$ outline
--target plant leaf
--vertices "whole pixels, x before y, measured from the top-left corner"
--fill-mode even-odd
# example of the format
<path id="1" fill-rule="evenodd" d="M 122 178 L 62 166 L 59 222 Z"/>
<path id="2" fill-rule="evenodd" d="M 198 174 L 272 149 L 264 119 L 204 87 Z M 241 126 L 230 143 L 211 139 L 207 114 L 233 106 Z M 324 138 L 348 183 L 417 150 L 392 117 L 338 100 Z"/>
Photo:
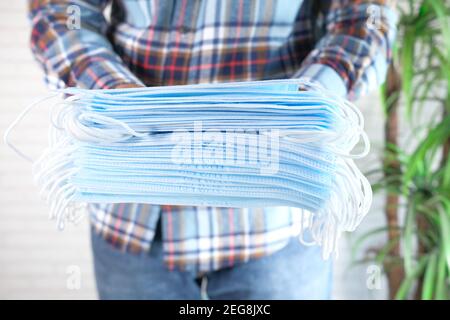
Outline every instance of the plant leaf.
<path id="1" fill-rule="evenodd" d="M 433 252 L 428 260 L 426 267 L 423 284 L 421 296 L 422 300 L 431 300 L 433 297 L 436 274 L 436 271 L 438 256 L 437 252 Z"/>

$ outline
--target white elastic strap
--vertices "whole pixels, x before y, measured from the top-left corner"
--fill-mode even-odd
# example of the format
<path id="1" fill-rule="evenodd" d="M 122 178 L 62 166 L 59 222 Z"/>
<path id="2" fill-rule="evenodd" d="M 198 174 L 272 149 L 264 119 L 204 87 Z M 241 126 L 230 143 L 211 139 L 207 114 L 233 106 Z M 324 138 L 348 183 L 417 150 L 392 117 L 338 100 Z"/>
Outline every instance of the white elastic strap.
<path id="1" fill-rule="evenodd" d="M 304 221 L 306 219 L 305 214 L 305 210 L 300 210 L 302 211 L 300 215 L 300 234 L 298 235 L 298 239 L 301 244 L 305 246 L 313 246 L 317 244 L 317 242 L 313 240 L 311 241 L 306 241 L 304 238 L 304 232 L 306 228 Z M 308 228 L 311 228 L 313 221 L 313 215 L 315 214 L 310 213 L 308 216 L 309 219 Z"/>
<path id="2" fill-rule="evenodd" d="M 367 156 L 370 151 L 370 141 L 367 135 L 364 131 L 365 130 L 358 129 L 358 132 L 360 139 L 358 139 L 363 141 L 364 148 L 360 153 L 354 154 L 350 153 L 342 152 L 336 148 L 330 148 L 335 154 L 344 157 L 344 158 L 359 159 L 364 157 Z"/>
<path id="3" fill-rule="evenodd" d="M 19 115 L 11 124 L 6 130 L 4 134 L 4 143 L 9 147 L 18 155 L 24 159 L 30 162 L 33 162 L 33 159 L 21 151 L 9 141 L 9 136 L 11 132 L 23 119 L 29 112 L 39 104 L 47 100 L 49 100 L 61 94 L 59 93 L 54 93 L 38 100 L 32 103 L 23 110 Z"/>

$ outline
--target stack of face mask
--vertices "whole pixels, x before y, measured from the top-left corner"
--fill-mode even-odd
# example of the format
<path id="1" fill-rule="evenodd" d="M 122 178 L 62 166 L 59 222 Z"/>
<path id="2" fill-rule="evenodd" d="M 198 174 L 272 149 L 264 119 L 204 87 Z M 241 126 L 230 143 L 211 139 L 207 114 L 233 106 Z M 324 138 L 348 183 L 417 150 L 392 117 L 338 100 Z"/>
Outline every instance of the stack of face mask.
<path id="1" fill-rule="evenodd" d="M 371 187 L 354 164 L 352 158 L 363 156 L 368 152 L 368 142 L 363 130 L 363 117 L 353 105 L 309 84 L 310 91 L 299 91 L 299 80 L 277 80 L 269 81 L 110 90 L 86 90 L 69 88 L 62 91 L 66 98 L 53 107 L 50 146 L 33 165 L 34 178 L 50 205 L 51 215 L 62 229 L 65 220 L 75 219 L 77 210 L 85 203 L 139 203 L 229 207 L 252 207 L 285 206 L 296 207 L 309 213 L 301 216 L 310 229 L 315 243 L 323 245 L 325 257 L 335 250 L 337 239 L 342 231 L 353 231 L 368 211 L 371 201 Z M 362 136 L 366 149 L 356 156 L 351 152 Z"/>

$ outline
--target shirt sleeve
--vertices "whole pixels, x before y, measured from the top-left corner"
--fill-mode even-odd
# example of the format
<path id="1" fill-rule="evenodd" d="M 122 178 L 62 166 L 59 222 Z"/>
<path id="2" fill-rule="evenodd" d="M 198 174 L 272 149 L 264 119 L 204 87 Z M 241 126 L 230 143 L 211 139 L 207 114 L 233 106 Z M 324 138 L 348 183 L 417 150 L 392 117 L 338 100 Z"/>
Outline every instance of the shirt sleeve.
<path id="1" fill-rule="evenodd" d="M 393 44 L 396 32 L 397 17 L 391 1 L 368 1 L 333 0 L 322 2 L 327 4 L 324 13 L 324 34 L 317 43 L 314 49 L 303 62 L 301 68 L 293 77 L 309 78 L 312 82 L 316 81 L 321 85 L 341 96 L 354 100 L 384 82 L 386 76 L 387 68 L 391 58 Z"/>
<path id="2" fill-rule="evenodd" d="M 109 0 L 29 0 L 29 17 L 32 25 L 31 48 L 35 57 L 44 70 L 47 84 L 51 87 L 58 88 L 69 86 L 76 86 L 84 88 L 110 88 L 120 84 L 141 83 L 123 63 L 119 56 L 115 53 L 110 43 L 105 36 L 107 24 L 103 11 Z"/>

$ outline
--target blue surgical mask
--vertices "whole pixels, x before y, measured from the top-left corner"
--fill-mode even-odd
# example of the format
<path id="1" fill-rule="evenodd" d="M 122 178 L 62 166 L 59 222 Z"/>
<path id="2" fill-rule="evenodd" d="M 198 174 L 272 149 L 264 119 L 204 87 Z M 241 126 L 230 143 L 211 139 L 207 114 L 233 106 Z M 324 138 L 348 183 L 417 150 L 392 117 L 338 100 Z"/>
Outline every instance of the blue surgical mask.
<path id="1" fill-rule="evenodd" d="M 86 90 L 70 88 L 58 92 L 70 96 L 53 107 L 50 146 L 33 165 L 34 177 L 50 207 L 51 217 L 56 218 L 61 229 L 67 219 L 75 219 L 74 213 L 86 203 L 122 203 L 126 202 L 198 206 L 243 207 L 287 206 L 299 208 L 302 219 L 306 219 L 315 243 L 322 244 L 325 258 L 336 250 L 336 244 L 341 232 L 354 230 L 369 209 L 372 195 L 370 185 L 354 164 L 352 158 L 361 157 L 368 153 L 369 143 L 363 130 L 364 122 L 360 113 L 353 105 L 313 85 L 311 91 L 298 91 L 300 80 L 274 80 L 234 83 L 108 90 Z M 351 154 L 361 137 L 365 144 L 364 152 Z"/>

